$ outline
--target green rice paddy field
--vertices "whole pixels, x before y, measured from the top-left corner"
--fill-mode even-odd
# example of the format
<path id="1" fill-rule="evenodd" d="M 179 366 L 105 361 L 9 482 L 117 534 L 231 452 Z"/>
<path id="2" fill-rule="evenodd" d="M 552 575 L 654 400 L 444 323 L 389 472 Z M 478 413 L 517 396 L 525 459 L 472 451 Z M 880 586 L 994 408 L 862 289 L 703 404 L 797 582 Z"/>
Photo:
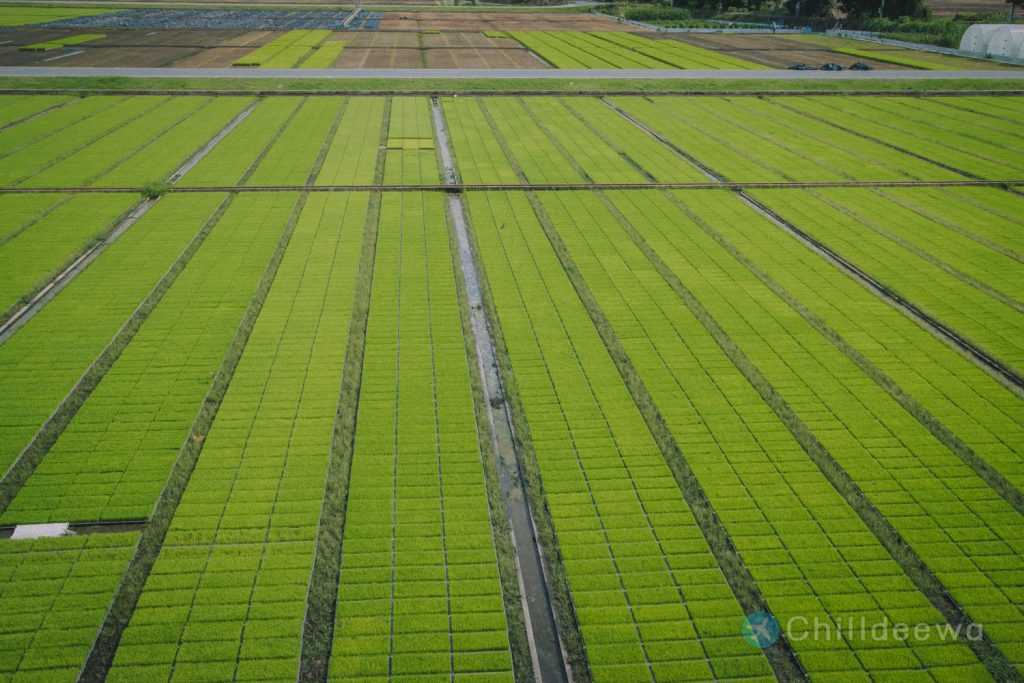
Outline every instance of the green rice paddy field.
<path id="1" fill-rule="evenodd" d="M 0 97 L 0 470 L 0 681 L 531 681 L 534 676 L 456 235 L 454 216 L 462 204 L 529 501 L 540 535 L 563 647 L 577 681 L 787 680 L 796 673 L 817 681 L 1019 681 L 1024 674 L 1024 201 L 1024 99 L 1019 97 L 743 96 L 248 97 L 22 95 Z M 852 627 L 825 639 L 790 630 L 763 651 L 740 630 L 752 604 L 772 613 L 780 624 L 910 624 L 911 636 L 877 639 Z M 79 535 L 33 540 L 8 538 L 18 525 L 70 522 Z M 982 638 L 947 631 L 980 624 Z"/>

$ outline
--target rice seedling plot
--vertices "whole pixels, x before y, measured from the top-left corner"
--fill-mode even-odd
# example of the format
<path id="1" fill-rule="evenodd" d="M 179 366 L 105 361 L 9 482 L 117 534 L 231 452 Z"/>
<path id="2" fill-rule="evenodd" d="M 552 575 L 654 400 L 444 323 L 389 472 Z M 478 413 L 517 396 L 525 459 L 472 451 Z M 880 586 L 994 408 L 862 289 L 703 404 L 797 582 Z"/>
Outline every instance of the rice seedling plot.
<path id="1" fill-rule="evenodd" d="M 304 100 L 300 107 L 290 119 L 244 184 L 255 186 L 292 185 L 304 185 L 311 182 L 317 161 L 330 141 L 328 134 L 335 126 L 343 111 L 344 99 L 337 97 L 312 97 Z"/>
<path id="2" fill-rule="evenodd" d="M 302 68 L 311 68 L 315 69 L 330 68 L 335 65 L 342 52 L 346 46 L 346 42 L 333 38 L 328 38 L 312 52 L 307 59 L 298 65 Z"/>
<path id="3" fill-rule="evenodd" d="M 165 541 L 118 648 L 108 681 L 296 679 L 306 596 L 338 398 L 368 198 L 366 194 L 314 194 L 306 200 L 273 283 L 211 429 L 205 438 L 201 456 L 175 513 Z M 279 230 L 299 204 L 296 193 L 263 193 L 236 198 L 254 212 L 267 212 Z"/>
<path id="4" fill-rule="evenodd" d="M 575 679 L 596 681 L 787 680 L 802 666 L 813 680 L 1004 680 L 1007 666 L 1024 673 L 1024 404 L 1018 389 L 891 300 L 896 294 L 1009 368 L 1024 375 L 1024 198 L 1005 187 L 1023 179 L 1020 97 L 596 96 L 440 96 L 444 141 L 425 96 L 7 96 L 0 98 L 0 321 L 141 206 L 144 213 L 0 341 L 0 679 L 73 680 L 163 680 L 526 680 L 520 623 L 533 624 L 536 590 L 548 591 Z M 496 466 L 503 477 L 520 467 L 550 585 L 523 584 L 531 619 L 520 612 L 513 557 L 507 529 Z M 490 348 L 462 298 L 463 257 L 449 221 L 464 211 L 503 387 L 480 389 L 473 350 Z M 563 35 L 565 46 L 642 61 L 671 56 L 664 40 L 596 33 Z M 313 65 L 337 61 L 342 42 L 301 25 L 265 59 Z M 742 637 L 743 613 L 762 608 L 811 632 L 761 652 Z M 139 522 L 143 530 L 34 541 L 10 539 L 14 524 Z M 863 619 L 867 625 L 907 623 L 929 637 L 816 636 L 812 624 Z M 958 612 L 984 627 L 984 644 L 939 635 Z M 787 222 L 884 285 L 879 292 L 786 228 Z M 489 419 L 513 424 L 517 449 L 492 452 Z M 656 186 L 722 180 L 783 185 L 735 191 Z M 214 139 L 216 144 L 171 185 L 172 174 Z M 995 181 L 988 187 L 950 185 L 973 177 Z M 456 180 L 469 187 L 409 191 Z M 372 193 L 326 187 L 383 185 Z M 456 178 L 442 174 L 450 150 Z"/>
<path id="5" fill-rule="evenodd" d="M 71 97 L 56 95 L 26 95 L 24 96 L 13 96 L 4 98 L 4 106 L 0 114 L 0 129 L 4 128 L 49 109 L 71 101 Z"/>
<path id="6" fill-rule="evenodd" d="M 234 66 L 254 66 L 264 68 L 292 68 L 302 62 L 311 51 L 315 53 L 319 45 L 330 36 L 331 31 L 321 30 L 292 30 L 276 38 L 236 61 Z"/>
<path id="7" fill-rule="evenodd" d="M 763 382 L 769 385 L 871 502 L 970 614 L 985 613 L 985 634 L 1019 663 L 1023 636 L 1016 627 L 1023 615 L 1016 597 L 1023 565 L 1024 529 L 1019 522 L 1019 513 L 942 442 L 878 385 L 868 380 L 850 359 L 829 343 L 806 321 L 795 319 L 794 313 L 735 259 L 725 254 L 711 236 L 696 227 L 709 207 L 716 207 L 723 200 L 714 193 L 676 193 L 688 211 L 668 211 L 676 230 L 664 231 L 665 217 L 649 214 L 646 204 L 625 215 L 643 238 L 759 372 Z M 1003 559 L 994 565 L 989 558 L 998 555 Z"/>
<path id="8" fill-rule="evenodd" d="M 442 194 L 386 194 L 382 197 L 356 430 L 343 542 L 337 619 L 329 680 L 421 676 L 460 680 L 513 680 L 509 640 L 488 507 L 454 273 Z"/>
<path id="9" fill-rule="evenodd" d="M 124 102 L 128 98 L 107 96 L 82 98 L 74 100 L 62 107 L 47 108 L 43 107 L 39 115 L 11 123 L 17 123 L 0 131 L 0 158 L 5 158 L 13 152 L 47 137 L 52 136 L 69 127 L 82 124 L 89 119 L 104 115 L 106 111 Z M 8 98 L 4 98 L 5 106 Z"/>
<path id="10" fill-rule="evenodd" d="M 829 126 L 830 119 L 811 120 L 791 110 L 801 107 L 803 98 L 777 99 L 769 103 L 749 98 L 610 98 L 613 103 L 726 179 L 736 181 L 946 180 L 964 177 L 955 172 L 859 135 Z M 849 98 L 855 104 L 859 98 Z"/>
<path id="11" fill-rule="evenodd" d="M 90 144 L 74 152 L 19 183 L 27 187 L 65 186 L 136 187 L 151 181 L 163 181 L 253 101 L 249 98 L 177 97 Z"/>
<path id="12" fill-rule="evenodd" d="M 766 659 L 735 636 L 742 613 L 664 460 L 595 329 L 539 227 L 527 197 L 518 193 L 470 194 L 469 203 L 481 256 L 530 431 L 530 437 L 569 581 L 591 671 L 596 681 L 738 679 L 772 675 Z"/>
<path id="13" fill-rule="evenodd" d="M 1 634 L 0 677 L 7 680 L 75 681 L 84 662 L 138 537 L 134 532 L 35 540 L 0 540 L 0 604 L 4 617 Z"/>
<path id="14" fill-rule="evenodd" d="M 0 346 L 0 467 L 6 470 L 90 365 L 112 340 L 122 326 L 214 213 L 223 198 L 213 195 L 177 195 L 166 197 L 114 243 L 14 335 Z"/>
<path id="15" fill-rule="evenodd" d="M 390 115 L 384 159 L 384 183 L 390 185 L 403 185 L 427 183 L 436 185 L 440 178 L 436 160 L 432 121 L 428 99 L 420 97 L 395 97 L 391 99 Z"/>
<path id="16" fill-rule="evenodd" d="M 731 252 L 743 258 L 749 270 L 758 271 L 762 280 L 783 290 L 791 308 L 803 308 L 805 316 L 817 316 L 838 339 L 886 375 L 977 454 L 1019 489 L 1024 487 L 1022 461 L 1024 438 L 1024 407 L 1016 396 L 965 358 L 796 241 L 774 234 L 765 218 L 752 216 L 736 201 L 724 201 L 715 207 L 703 204 L 702 217 Z M 995 208 L 1002 200 L 1019 201 L 1000 189 L 977 190 L 916 188 L 884 191 L 904 204 L 942 211 L 948 216 L 967 216 L 975 206 L 965 204 L 961 196 L 967 194 Z M 980 225 L 983 213 L 977 211 L 973 225 Z"/>
<path id="17" fill-rule="evenodd" d="M 363 185 L 373 183 L 375 176 L 380 142 L 383 128 L 386 100 L 382 97 L 359 97 L 346 100 L 343 114 L 328 148 L 321 168 L 315 180 L 316 185 Z"/>
<path id="18" fill-rule="evenodd" d="M 269 206 L 267 201 L 243 194 L 230 205 L 202 245 L 54 445 L 0 519 L 0 523 L 145 519 L 149 514 L 179 450 L 189 435 L 189 430 L 288 218 L 289 205 Z"/>
<path id="19" fill-rule="evenodd" d="M 969 252 L 959 255 L 953 266 L 923 251 L 916 253 L 909 247 L 916 242 L 900 242 L 889 237 L 893 230 L 913 230 L 913 224 L 899 226 L 899 207 L 892 207 L 889 214 L 881 219 L 870 217 L 870 207 L 861 209 L 868 217 L 835 205 L 818 192 L 776 193 L 758 192 L 758 196 L 780 215 L 825 244 L 892 289 L 916 304 L 1019 372 L 1024 371 L 1024 312 L 1019 299 L 1004 295 L 976 280 L 969 279 L 963 270 Z M 992 252 L 990 256 L 993 266 L 1001 261 L 1008 280 L 1019 270 L 1019 263 Z"/>
<path id="20" fill-rule="evenodd" d="M 786 103 L 793 109 L 871 137 L 883 143 L 904 149 L 955 169 L 964 174 L 976 177 L 994 179 L 1012 178 L 1024 172 L 1024 163 L 1019 154 L 1008 154 L 1005 145 L 1011 145 L 1010 149 L 1020 149 L 1020 136 L 1014 132 L 1005 133 L 989 130 L 981 134 L 974 128 L 961 122 L 954 126 L 932 117 L 925 119 L 920 114 L 897 103 L 889 103 L 887 98 L 873 98 L 869 102 L 854 98 L 840 106 L 826 98 L 811 98 Z M 974 116 L 972 121 L 983 117 Z"/>
<path id="21" fill-rule="evenodd" d="M 217 186 L 232 186 L 240 184 L 282 132 L 305 100 L 298 97 L 268 98 L 259 103 L 256 109 L 183 177 L 179 184 L 186 187 Z"/>
<path id="22" fill-rule="evenodd" d="M 576 31 L 508 31 L 507 35 L 516 40 L 557 68 L 574 69 L 764 69 L 761 65 L 698 47 L 670 40 L 656 40 L 635 34 L 615 31 L 580 32 Z"/>
<path id="23" fill-rule="evenodd" d="M 811 462 L 786 427 L 764 403 L 682 299 L 661 279 L 641 275 L 652 267 L 640 249 L 628 240 L 611 209 L 595 195 L 550 193 L 540 197 L 544 210 L 657 404 L 659 410 L 766 597 L 772 612 L 781 622 L 798 615 L 832 622 L 861 617 L 925 623 L 933 629 L 944 621 Z M 936 676 L 966 676 L 984 673 L 979 664 L 941 668 L 939 661 L 971 662 L 972 654 L 960 644 L 919 645 L 900 642 L 862 642 L 855 634 L 826 643 L 795 640 L 795 650 L 808 673 L 850 676 L 907 673 L 931 663 Z M 667 199 L 659 194 L 619 192 L 610 196 L 614 205 L 642 229 L 679 224 Z"/>
<path id="24" fill-rule="evenodd" d="M 42 193 L 38 194 L 8 194 L 0 195 L 0 245 L 5 244 L 30 227 L 51 211 L 69 198 L 68 194 L 59 194 Z"/>
<path id="25" fill-rule="evenodd" d="M 42 210 L 52 209 L 34 220 L 14 235 L 0 243 L 0 271 L 5 275 L 0 281 L 0 320 L 6 319 L 16 308 L 18 304 L 28 299 L 87 248 L 103 237 L 116 224 L 116 220 L 136 202 L 135 198 L 129 195 L 78 195 L 57 206 L 47 206 Z M 46 204 L 53 204 L 53 196 L 48 196 Z"/>

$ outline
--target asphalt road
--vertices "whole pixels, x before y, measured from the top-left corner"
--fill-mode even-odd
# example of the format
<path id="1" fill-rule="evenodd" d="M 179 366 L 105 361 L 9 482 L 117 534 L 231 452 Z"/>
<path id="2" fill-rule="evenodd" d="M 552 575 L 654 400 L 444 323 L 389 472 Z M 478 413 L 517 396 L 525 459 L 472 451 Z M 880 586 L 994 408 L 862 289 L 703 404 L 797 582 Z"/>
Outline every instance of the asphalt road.
<path id="1" fill-rule="evenodd" d="M 816 80 L 839 79 L 884 80 L 1019 79 L 1024 80 L 1024 69 L 1018 71 L 950 70 L 896 70 L 827 72 L 823 71 L 759 70 L 578 70 L 556 69 L 260 69 L 234 68 L 112 68 L 90 67 L 0 67 L 0 77 L 114 77 L 137 78 L 280 79 L 406 79 L 411 80 L 434 79 L 557 79 L 691 80 L 704 79 L 729 80 Z"/>

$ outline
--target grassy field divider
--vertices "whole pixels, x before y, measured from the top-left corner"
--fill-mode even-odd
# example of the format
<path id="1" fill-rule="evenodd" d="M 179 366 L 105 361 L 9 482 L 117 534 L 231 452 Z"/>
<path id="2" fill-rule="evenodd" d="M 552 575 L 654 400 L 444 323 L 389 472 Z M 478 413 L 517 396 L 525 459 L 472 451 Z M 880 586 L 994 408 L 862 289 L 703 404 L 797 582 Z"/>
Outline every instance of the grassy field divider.
<path id="1" fill-rule="evenodd" d="M 1024 516 L 1024 494 L 981 458 L 953 432 L 908 393 L 882 369 L 875 365 L 837 332 L 781 285 L 775 281 L 721 234 L 699 216 L 692 212 L 670 192 L 665 192 L 666 196 L 698 226 L 813 327 L 820 334 L 831 343 L 896 401 L 935 437 L 953 452 L 1004 499 Z"/>
<path id="2" fill-rule="evenodd" d="M 747 356 L 621 213 L 608 202 L 609 209 L 613 212 L 627 234 L 645 255 L 659 274 L 679 297 L 763 400 L 778 417 L 829 482 L 856 513 L 920 591 L 958 633 L 964 632 L 973 621 L 916 553 L 837 462 Z M 1012 664 L 986 635 L 977 640 L 962 639 L 997 681 L 1023 680 Z"/>
<path id="3" fill-rule="evenodd" d="M 229 197 L 205 223 L 145 298 L 136 308 L 100 354 L 87 369 L 18 457 L 0 481 L 0 512 L 5 511 L 19 490 L 63 432 L 104 376 L 134 337 L 151 311 L 155 308 L 194 254 L 200 247 L 229 204 Z M 150 208 L 156 200 L 145 200 L 134 213 Z M 0 336 L 0 342 L 14 332 L 6 329 Z M 13 318 L 9 323 L 19 322 Z"/>
<path id="4" fill-rule="evenodd" d="M 767 602 L 738 552 L 726 528 L 716 513 L 647 390 L 620 343 L 612 327 L 580 273 L 572 257 L 538 198 L 532 193 L 527 194 L 547 238 L 607 349 L 609 354 L 664 457 L 675 479 L 732 591 L 746 614 L 767 610 Z M 807 680 L 807 675 L 783 633 L 775 644 L 763 650 L 779 681 Z M 621 219 L 620 215 L 603 196 L 603 203 Z"/>
<path id="5" fill-rule="evenodd" d="M 313 566 L 310 577 L 300 653 L 298 681 L 322 683 L 327 680 L 333 638 L 342 559 L 342 548 L 351 468 L 355 447 L 355 439 L 365 346 L 376 252 L 378 225 L 381 208 L 381 192 L 375 192 L 370 195 L 344 365 L 320 516 L 318 522 Z M 387 99 L 378 138 L 378 149 L 374 178 L 377 183 L 383 178 L 386 143 L 390 119 L 390 98 Z M 344 111 L 338 115 L 310 175 L 311 183 L 319 172 Z"/>
<path id="6" fill-rule="evenodd" d="M 302 193 L 298 198 L 273 254 L 265 268 L 259 284 L 239 325 L 185 442 L 179 452 L 170 474 L 149 518 L 149 522 L 141 535 L 134 554 L 124 575 L 79 677 L 81 682 L 104 681 L 110 668 L 122 634 L 128 623 L 159 553 L 173 517 L 203 448 L 204 439 L 216 417 L 233 375 L 275 278 L 308 195 Z M 233 200 L 234 194 L 226 199 L 210 222 L 211 229 Z"/>

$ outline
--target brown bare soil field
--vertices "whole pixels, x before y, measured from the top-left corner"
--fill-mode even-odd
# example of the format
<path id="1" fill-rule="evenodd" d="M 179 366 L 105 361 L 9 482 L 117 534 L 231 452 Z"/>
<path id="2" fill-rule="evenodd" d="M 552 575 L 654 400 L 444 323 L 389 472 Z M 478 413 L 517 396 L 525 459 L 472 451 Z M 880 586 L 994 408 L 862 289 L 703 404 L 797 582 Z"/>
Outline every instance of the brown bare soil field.
<path id="1" fill-rule="evenodd" d="M 469 32 L 482 32 L 488 30 L 559 30 L 596 31 L 625 30 L 632 27 L 594 15 L 578 13 L 508 12 L 444 12 L 418 11 L 412 12 L 390 11 L 385 13 L 380 25 L 381 31 L 396 30 L 404 31 L 415 30 L 431 30 Z"/>
<path id="2" fill-rule="evenodd" d="M 45 51 L 21 51 L 19 47 L 82 34 L 83 29 L 26 28 L 4 32 L 12 42 L 0 49 L 0 66 L 20 66 L 33 65 L 126 67 L 200 66 L 217 67 L 230 66 L 233 61 L 274 37 L 273 32 L 261 31 L 252 32 L 229 30 L 178 30 L 108 29 L 104 31 L 105 37 L 76 46 Z"/>
<path id="3" fill-rule="evenodd" d="M 217 47 L 203 50 L 183 58 L 171 65 L 177 68 L 225 68 L 230 67 L 238 60 L 251 52 L 252 48 L 246 47 Z"/>
<path id="4" fill-rule="evenodd" d="M 674 34 L 672 38 L 700 47 L 713 50 L 774 68 L 786 68 L 792 65 L 801 63 L 816 66 L 829 62 L 836 62 L 848 67 L 855 62 L 865 62 L 877 70 L 889 70 L 906 68 L 899 65 L 854 57 L 834 52 L 823 46 L 815 46 L 789 39 L 784 35 L 762 34 Z"/>

